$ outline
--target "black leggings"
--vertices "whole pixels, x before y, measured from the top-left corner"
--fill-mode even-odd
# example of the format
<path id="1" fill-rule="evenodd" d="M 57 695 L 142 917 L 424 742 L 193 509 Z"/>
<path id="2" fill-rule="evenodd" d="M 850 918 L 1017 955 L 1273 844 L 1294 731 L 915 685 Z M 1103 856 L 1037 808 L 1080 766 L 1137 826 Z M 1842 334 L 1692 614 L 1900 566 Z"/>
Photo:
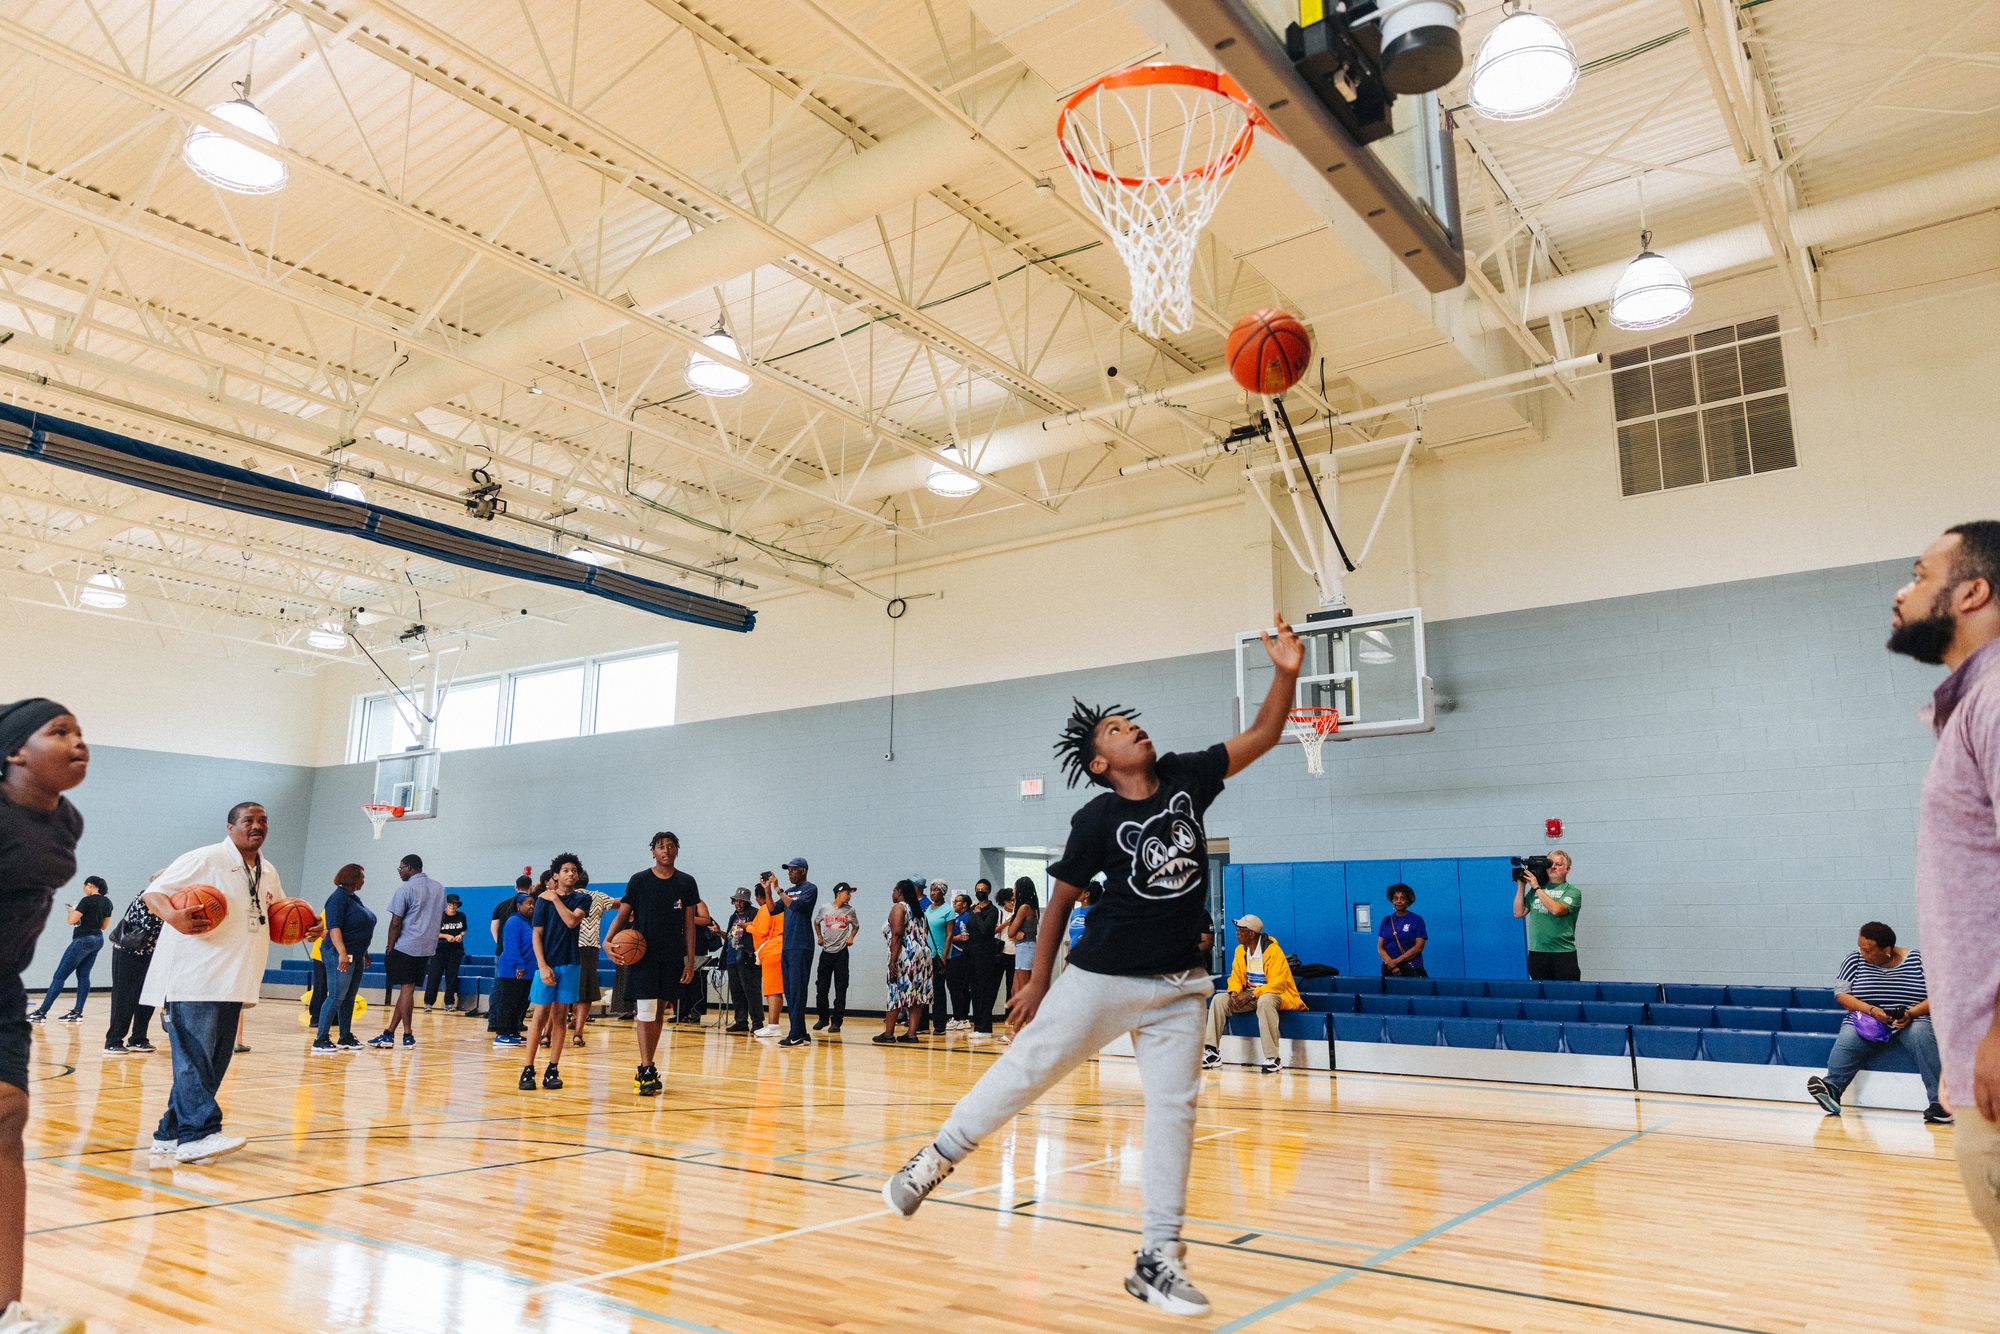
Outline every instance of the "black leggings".
<path id="1" fill-rule="evenodd" d="M 1002 964 L 1007 965 L 1007 972 L 1011 977 L 1011 958 L 992 951 L 971 955 L 973 976 L 972 994 L 973 1010 L 972 1017 L 975 1031 L 990 1035 L 992 1031 L 994 1005 L 1001 981 Z"/>
<path id="2" fill-rule="evenodd" d="M 121 1044 L 129 1042 L 149 1042 L 148 1029 L 155 1007 L 138 1004 L 151 961 L 152 953 L 138 954 L 114 947 L 112 951 L 112 992 L 110 1025 L 106 1037 L 106 1045 Z"/>
<path id="3" fill-rule="evenodd" d="M 464 952 L 463 946 L 440 943 L 427 966 L 424 1004 L 427 1009 L 435 1004 L 441 980 L 448 1008 L 456 1006 L 459 1000 L 459 971 Z"/>

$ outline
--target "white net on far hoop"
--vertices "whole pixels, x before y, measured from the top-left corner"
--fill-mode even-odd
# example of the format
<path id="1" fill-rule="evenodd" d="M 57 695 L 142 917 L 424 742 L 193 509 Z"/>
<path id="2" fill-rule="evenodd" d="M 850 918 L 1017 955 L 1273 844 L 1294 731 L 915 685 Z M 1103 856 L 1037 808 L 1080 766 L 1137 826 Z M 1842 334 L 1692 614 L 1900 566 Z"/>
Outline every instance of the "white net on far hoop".
<path id="1" fill-rule="evenodd" d="M 1131 278 L 1133 324 L 1148 336 L 1187 331 L 1192 325 L 1190 278 L 1199 232 L 1211 220 L 1229 176 L 1250 149 L 1256 128 L 1273 128 L 1229 76 L 1182 65 L 1149 65 L 1123 70 L 1091 82 L 1069 100 L 1058 119 L 1058 139 L 1088 207 L 1110 233 Z"/>
<path id="2" fill-rule="evenodd" d="M 364 804 L 363 808 L 373 827 L 375 839 L 379 840 L 385 823 L 390 819 L 401 815 L 402 808 L 386 804 Z"/>
<path id="3" fill-rule="evenodd" d="M 1338 730 L 1339 717 L 1337 711 L 1329 708 L 1294 709 L 1288 716 L 1288 734 L 1300 743 L 1305 753 L 1309 774 L 1316 776 L 1323 775 L 1322 751 L 1325 741 Z"/>

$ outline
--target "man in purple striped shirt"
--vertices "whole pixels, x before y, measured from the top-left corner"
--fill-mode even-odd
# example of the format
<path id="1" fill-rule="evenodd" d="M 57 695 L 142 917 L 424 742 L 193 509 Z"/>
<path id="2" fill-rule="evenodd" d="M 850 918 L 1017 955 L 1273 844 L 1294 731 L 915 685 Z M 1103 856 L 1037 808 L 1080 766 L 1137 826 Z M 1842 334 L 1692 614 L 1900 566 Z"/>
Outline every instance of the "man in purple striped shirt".
<path id="1" fill-rule="evenodd" d="M 1921 715 L 1937 736 L 1937 747 L 1922 788 L 1915 889 L 1947 1096 L 1976 1114 L 1958 1118 L 1954 1132 L 1956 1157 L 1973 1211 L 2000 1249 L 2000 1022 L 1996 1022 L 1996 999 L 2000 999 L 2000 705 L 2000 520 L 1958 524 L 1930 545 L 1916 562 L 1912 581 L 1896 594 L 1889 649 L 1952 670 Z"/>

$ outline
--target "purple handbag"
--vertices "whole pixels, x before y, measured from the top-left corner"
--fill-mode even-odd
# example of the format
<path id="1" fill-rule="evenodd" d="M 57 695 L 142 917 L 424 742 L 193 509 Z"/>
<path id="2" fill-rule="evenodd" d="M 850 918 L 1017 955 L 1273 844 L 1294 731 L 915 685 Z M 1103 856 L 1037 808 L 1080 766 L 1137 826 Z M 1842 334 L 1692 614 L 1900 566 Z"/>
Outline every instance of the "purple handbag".
<path id="1" fill-rule="evenodd" d="M 1856 1035 L 1868 1041 L 1880 1043 L 1888 1041 L 1891 1036 L 1890 1028 L 1872 1016 L 1857 1011 L 1851 1014 Z"/>

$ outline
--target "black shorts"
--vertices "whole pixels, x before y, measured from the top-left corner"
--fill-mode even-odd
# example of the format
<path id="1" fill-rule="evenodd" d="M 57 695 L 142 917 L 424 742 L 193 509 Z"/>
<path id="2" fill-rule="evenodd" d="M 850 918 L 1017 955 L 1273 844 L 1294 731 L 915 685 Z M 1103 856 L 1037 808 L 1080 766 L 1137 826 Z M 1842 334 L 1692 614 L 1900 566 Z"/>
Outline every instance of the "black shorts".
<path id="1" fill-rule="evenodd" d="M 1581 977 L 1577 953 L 1573 951 L 1549 952 L 1529 951 L 1527 957 L 1528 976 L 1532 980 L 1578 981 Z"/>
<path id="2" fill-rule="evenodd" d="M 28 1068 L 31 1049 L 31 1027 L 27 1019 L 27 1000 L 25 988 L 19 973 L 8 973 L 0 978 L 0 1083 L 10 1084 L 26 1092 L 28 1084 Z"/>
<path id="3" fill-rule="evenodd" d="M 653 955 L 649 953 L 636 964 L 626 966 L 625 996 L 627 1002 L 642 1000 L 679 1001 L 682 991 L 681 976 L 686 962 L 684 956 Z"/>
<path id="4" fill-rule="evenodd" d="M 391 948 L 385 955 L 385 967 L 387 975 L 387 985 L 392 988 L 408 985 L 417 986 L 425 983 L 429 960 L 428 956 L 412 956 Z"/>

